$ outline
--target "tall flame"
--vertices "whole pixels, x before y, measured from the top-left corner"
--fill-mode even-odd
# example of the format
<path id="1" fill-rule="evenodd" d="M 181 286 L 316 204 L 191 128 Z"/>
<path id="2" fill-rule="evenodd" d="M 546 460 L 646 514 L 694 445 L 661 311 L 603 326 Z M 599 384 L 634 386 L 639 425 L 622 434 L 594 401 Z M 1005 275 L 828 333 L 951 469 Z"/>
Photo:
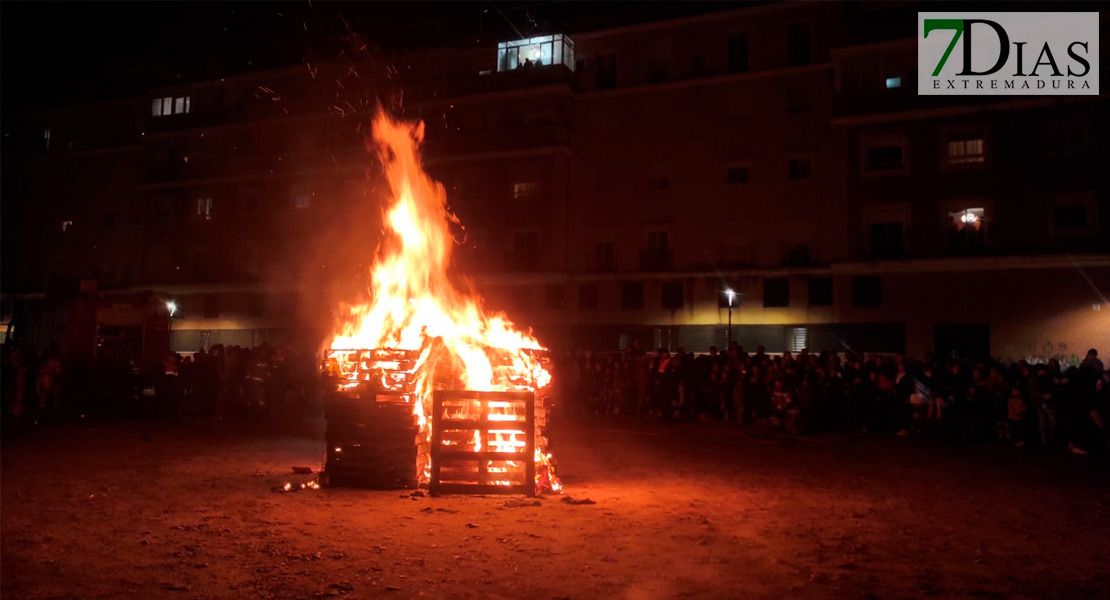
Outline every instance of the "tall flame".
<path id="1" fill-rule="evenodd" d="M 331 346 L 332 350 L 387 349 L 418 351 L 414 411 L 422 427 L 421 436 L 430 436 L 426 413 L 437 378 L 436 365 L 453 365 L 451 373 L 465 389 L 477 391 L 536 389 L 547 386 L 551 376 L 530 351 L 544 349 L 531 335 L 518 331 L 502 313 L 486 314 L 477 296 L 460 290 L 448 278 L 453 240 L 449 226 L 459 220 L 448 211 L 444 186 L 428 177 L 421 164 L 419 149 L 424 133 L 423 122 L 398 122 L 381 111 L 374 120 L 372 147 L 379 155 L 392 198 L 385 212 L 385 237 L 371 271 L 370 302 L 349 306 Z M 537 450 L 536 460 L 547 468 L 547 455 Z"/>

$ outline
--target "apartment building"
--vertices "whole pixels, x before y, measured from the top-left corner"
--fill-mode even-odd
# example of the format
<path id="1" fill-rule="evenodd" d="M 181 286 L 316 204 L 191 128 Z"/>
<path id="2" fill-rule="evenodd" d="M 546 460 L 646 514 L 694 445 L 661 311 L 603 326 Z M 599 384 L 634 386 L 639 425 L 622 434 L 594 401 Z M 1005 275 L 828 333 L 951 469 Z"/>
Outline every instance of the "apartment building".
<path id="1" fill-rule="evenodd" d="M 365 137 L 377 105 L 425 122 L 427 168 L 446 187 L 449 205 L 462 221 L 455 259 L 493 308 L 502 309 L 554 348 L 616 348 L 638 338 L 647 345 L 702 349 L 732 340 L 774 351 L 826 348 L 918 353 L 927 350 L 1023 357 L 1061 356 L 1110 341 L 1110 310 L 1102 293 L 1110 282 L 1106 183 L 1097 170 L 1098 128 L 1105 101 L 943 102 L 917 96 L 912 12 L 897 4 L 782 3 L 595 28 L 532 27 L 525 34 L 379 53 L 353 51 L 220 77 L 184 79 L 117 102 L 4 118 L 4 322 L 31 328 L 27 308 L 80 294 L 97 299 L 101 339 L 118 323 L 165 323 L 173 332 L 167 345 L 183 353 L 216 344 L 317 343 L 327 335 L 338 302 L 358 297 L 378 240 L 383 187 Z M 869 20 L 910 24 L 904 29 L 867 27 Z M 141 334 L 149 345 L 165 344 L 165 336 Z"/>

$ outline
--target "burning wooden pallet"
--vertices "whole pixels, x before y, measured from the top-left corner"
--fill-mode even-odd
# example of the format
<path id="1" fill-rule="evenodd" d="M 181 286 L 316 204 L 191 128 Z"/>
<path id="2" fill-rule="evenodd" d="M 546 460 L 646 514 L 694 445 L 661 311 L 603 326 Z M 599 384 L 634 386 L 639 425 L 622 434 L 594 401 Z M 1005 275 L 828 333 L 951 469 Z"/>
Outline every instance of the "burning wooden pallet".
<path id="1" fill-rule="evenodd" d="M 401 402 L 377 401 L 378 396 L 372 390 L 366 393 L 352 390 L 333 393 L 327 402 L 326 459 L 324 474 L 329 485 L 347 485 L 380 489 L 414 488 L 418 482 L 416 470 L 419 428 L 414 422 L 411 405 Z"/>
<path id="2" fill-rule="evenodd" d="M 535 393 L 529 392 L 437 390 L 433 395 L 430 492 L 439 494 L 468 493 L 524 494 L 531 496 L 536 493 L 535 462 Z"/>

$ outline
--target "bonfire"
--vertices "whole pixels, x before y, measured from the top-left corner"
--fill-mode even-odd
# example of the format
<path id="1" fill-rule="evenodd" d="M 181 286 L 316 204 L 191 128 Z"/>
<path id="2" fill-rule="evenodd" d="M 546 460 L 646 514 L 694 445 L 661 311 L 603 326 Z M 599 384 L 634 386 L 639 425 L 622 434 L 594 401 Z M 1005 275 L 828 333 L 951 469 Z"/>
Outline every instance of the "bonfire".
<path id="1" fill-rule="evenodd" d="M 551 377 L 544 360 L 545 349 L 530 333 L 518 330 L 505 314 L 484 311 L 481 299 L 466 281 L 457 286 L 449 275 L 454 238 L 450 228 L 459 221 L 448 209 L 445 188 L 423 170 L 420 153 L 424 123 L 395 120 L 381 111 L 374 121 L 370 148 L 379 155 L 390 193 L 384 212 L 384 235 L 370 273 L 370 283 L 366 301 L 343 305 L 339 328 L 330 345 L 327 362 L 340 390 L 372 387 L 378 398 L 409 405 L 417 433 L 414 443 L 419 450 L 414 468 L 420 484 L 432 483 L 436 452 L 449 448 L 457 458 L 459 450 L 474 452 L 471 462 L 490 485 L 511 485 L 523 472 L 534 478 L 535 492 L 560 491 L 545 438 L 534 430 L 545 423 L 544 400 Z M 473 425 L 462 437 L 458 426 L 435 433 L 436 422 L 452 420 Z M 522 392 L 535 399 L 536 413 L 520 401 Z M 522 454 L 531 449 L 531 458 Z"/>

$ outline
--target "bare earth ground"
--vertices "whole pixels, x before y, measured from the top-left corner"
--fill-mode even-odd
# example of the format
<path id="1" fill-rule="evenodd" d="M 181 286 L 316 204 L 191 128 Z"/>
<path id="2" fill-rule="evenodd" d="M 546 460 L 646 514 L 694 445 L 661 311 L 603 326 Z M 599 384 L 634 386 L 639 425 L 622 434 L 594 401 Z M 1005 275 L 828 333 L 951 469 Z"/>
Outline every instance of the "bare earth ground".
<path id="1" fill-rule="evenodd" d="M 506 507 L 505 497 L 409 497 L 408 493 L 333 489 L 284 494 L 270 492 L 272 486 L 312 478 L 290 474 L 291 465 L 319 466 L 324 448 L 318 424 L 297 436 L 224 422 L 183 425 L 140 423 L 69 425 L 38 430 L 22 437 L 5 436 L 2 457 L 2 598 L 465 598 L 924 598 L 1106 598 L 1110 592 L 1110 472 L 1105 463 L 1069 456 L 1041 456 L 1015 450 L 949 446 L 941 442 L 842 436 L 815 439 L 779 438 L 696 424 L 669 427 L 618 420 L 560 427 L 555 448 L 569 495 L 597 503 L 574 506 L 549 497 L 536 506 Z"/>

